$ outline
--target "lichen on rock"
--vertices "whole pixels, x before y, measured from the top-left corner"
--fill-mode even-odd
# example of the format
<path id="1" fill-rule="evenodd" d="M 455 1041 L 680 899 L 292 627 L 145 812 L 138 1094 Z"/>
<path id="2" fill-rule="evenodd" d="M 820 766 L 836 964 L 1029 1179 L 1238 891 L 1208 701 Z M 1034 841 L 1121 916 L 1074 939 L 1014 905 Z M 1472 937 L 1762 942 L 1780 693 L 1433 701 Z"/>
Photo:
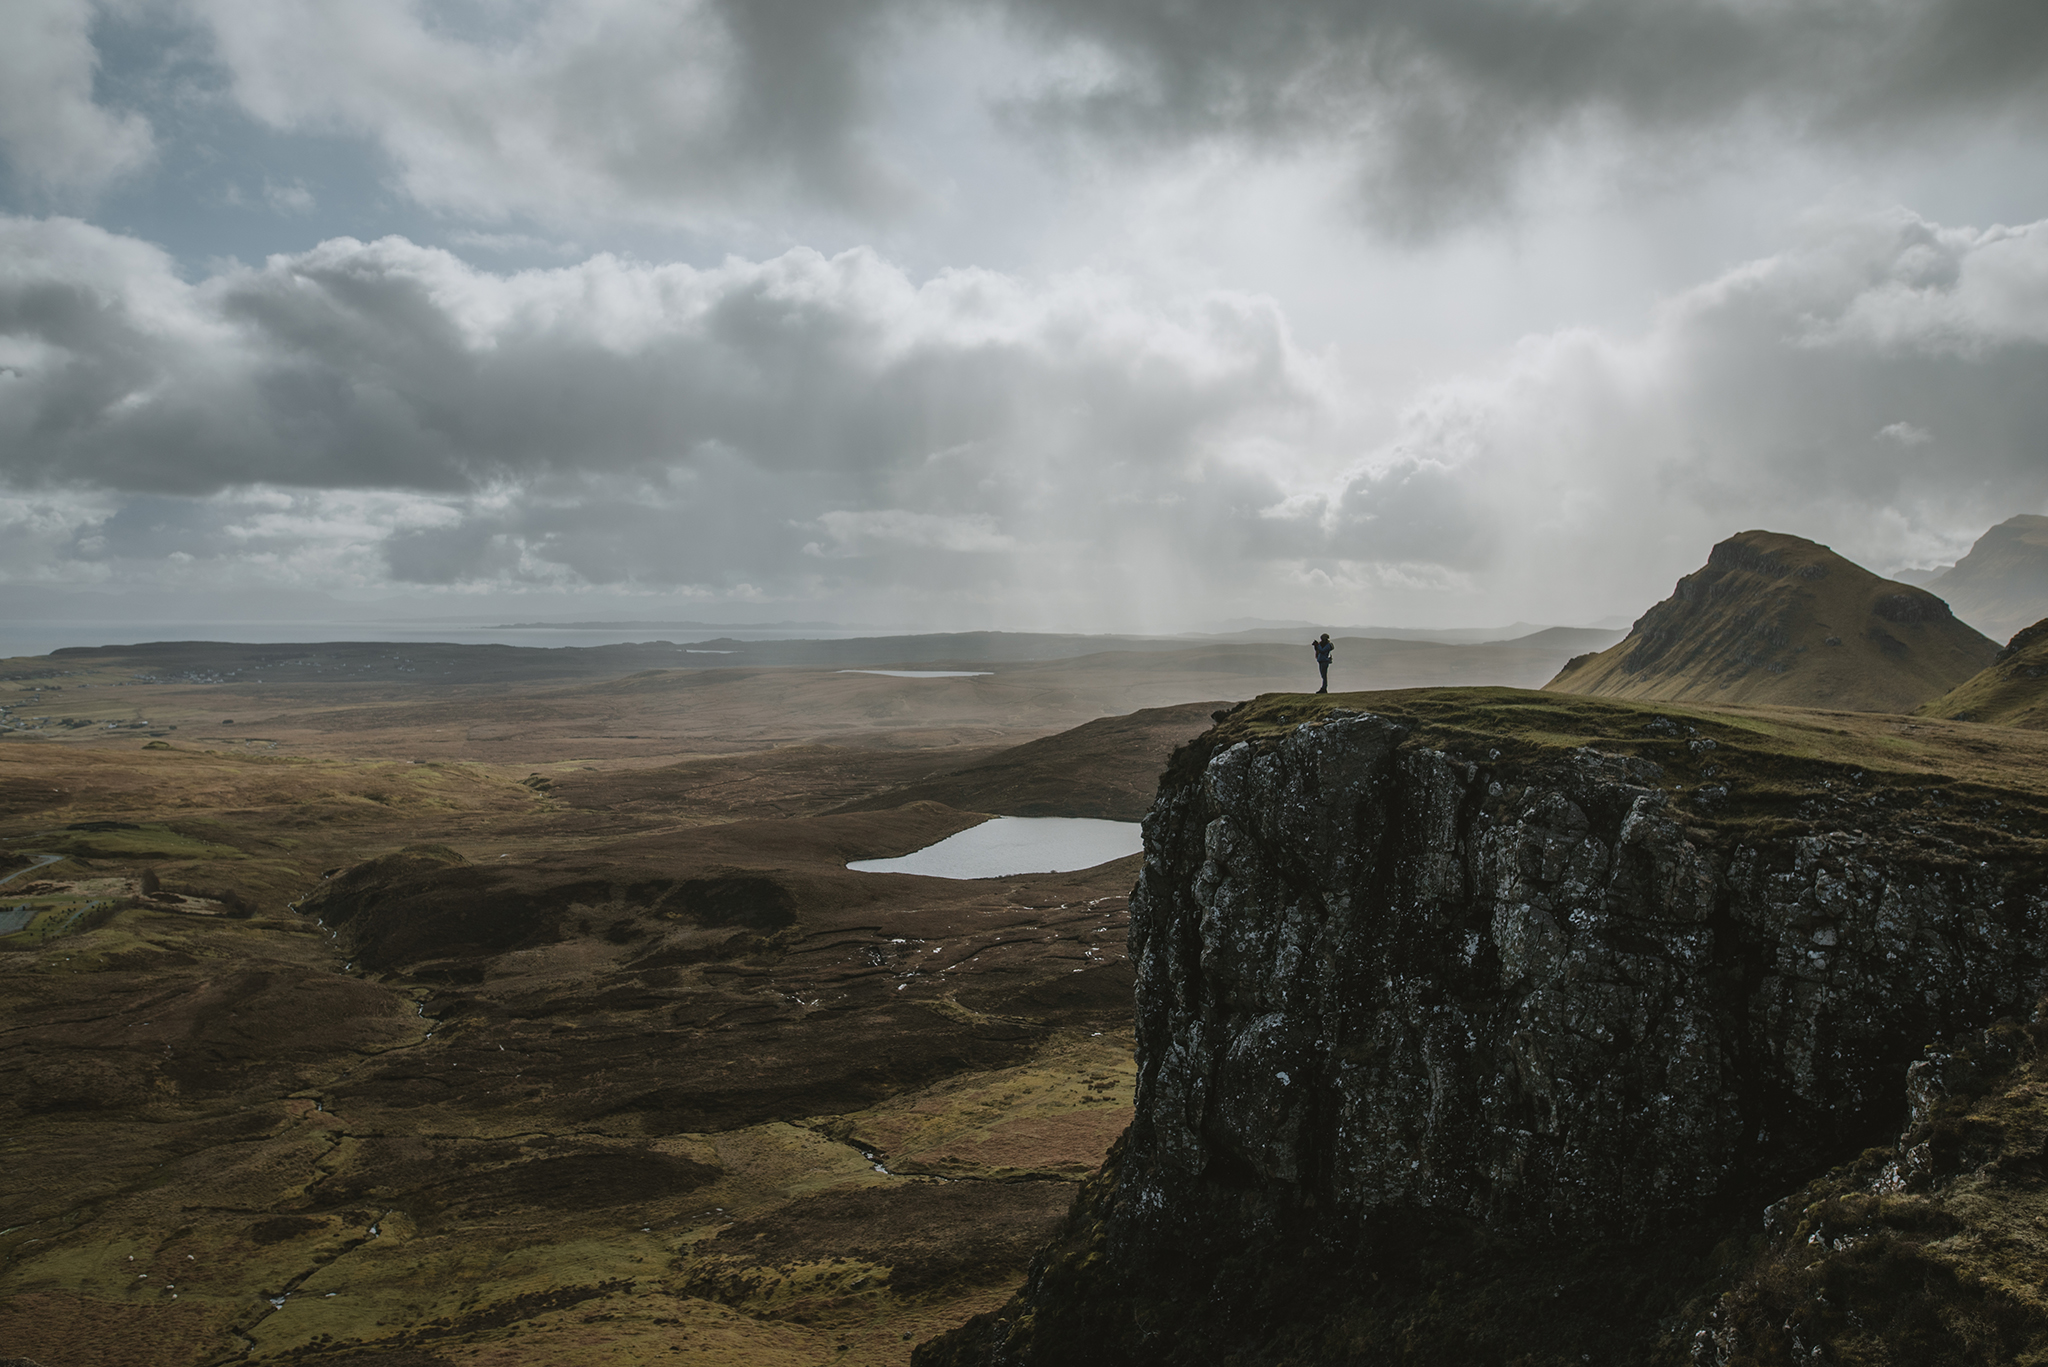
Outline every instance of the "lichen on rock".
<path id="1" fill-rule="evenodd" d="M 1731 1263 L 1713 1248 L 1773 1199 L 1899 1128 L 1906 1070 L 1926 1043 L 2032 1003 L 2048 982 L 2048 901 L 2036 863 L 1976 860 L 1904 830 L 1880 808 L 1829 827 L 1707 826 L 1652 759 L 1581 744 L 1514 760 L 1454 743 L 1400 715 L 1332 710 L 1280 731 L 1228 723 L 1177 757 L 1146 820 L 1146 858 L 1132 905 L 1140 1080 L 1132 1130 L 1013 1305 L 921 1350 L 920 1363 L 1582 1360 L 1690 1356 L 1686 1310 Z M 1482 1307 L 1491 1324 L 1458 1324 Z"/>

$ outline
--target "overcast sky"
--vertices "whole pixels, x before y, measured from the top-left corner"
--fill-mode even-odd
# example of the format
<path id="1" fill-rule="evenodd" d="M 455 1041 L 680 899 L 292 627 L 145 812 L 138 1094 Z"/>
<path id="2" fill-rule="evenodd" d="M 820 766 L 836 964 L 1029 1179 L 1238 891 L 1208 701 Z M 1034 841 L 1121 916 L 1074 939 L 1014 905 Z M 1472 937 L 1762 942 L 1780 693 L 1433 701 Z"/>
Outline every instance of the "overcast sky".
<path id="1" fill-rule="evenodd" d="M 1991 524 L 2048 501 L 2048 4 L 2021 0 L 271 0 L 11 0 L 0 23 L 0 587 L 201 593 L 226 618 L 305 590 L 453 613 L 860 621 L 954 627 L 1180 630 L 1239 615 L 1426 626 L 1634 617 L 1730 532 L 1761 526 L 1817 538 L 1880 572 L 1951 561 Z"/>

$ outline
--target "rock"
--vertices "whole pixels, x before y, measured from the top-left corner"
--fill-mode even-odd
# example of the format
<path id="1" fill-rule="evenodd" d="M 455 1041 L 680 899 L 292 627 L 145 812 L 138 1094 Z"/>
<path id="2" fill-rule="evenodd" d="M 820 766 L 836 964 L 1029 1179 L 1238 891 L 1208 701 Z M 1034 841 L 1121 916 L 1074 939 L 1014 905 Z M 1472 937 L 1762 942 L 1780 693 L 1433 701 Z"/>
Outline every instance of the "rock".
<path id="1" fill-rule="evenodd" d="M 1907 1069 L 1908 1120 L 1894 1145 L 1872 1149 L 1765 1210 L 1761 1240 L 1693 1333 L 1688 1367 L 1732 1367 L 1751 1362 L 2031 1362 L 2048 1353 L 2048 1236 L 2048 1180 L 2048 1086 L 2042 1045 L 2048 1026 L 2039 1011 L 2027 1027 L 2008 1019 L 1928 1053 Z"/>
<path id="2" fill-rule="evenodd" d="M 1882 813 L 1807 833 L 1724 825 L 1710 840 L 1662 786 L 1658 764 L 1584 747 L 1523 765 L 1473 762 L 1411 738 L 1412 722 L 1358 713 L 1226 745 L 1213 734 L 1176 757 L 1146 823 L 1146 861 L 1132 905 L 1140 1077 L 1136 1116 L 1124 1143 L 1012 1305 L 920 1350 L 917 1363 L 999 1364 L 1320 1361 L 1552 1361 L 1572 1361 L 1675 1352 L 1679 1290 L 1718 1235 L 1825 1167 L 1898 1129 L 1906 1069 L 1925 1044 L 2033 1002 L 2048 983 L 2048 900 L 2039 866 L 1997 868 L 1889 828 Z M 1411 1284 L 1418 1266 L 1438 1266 L 1467 1285 Z"/>

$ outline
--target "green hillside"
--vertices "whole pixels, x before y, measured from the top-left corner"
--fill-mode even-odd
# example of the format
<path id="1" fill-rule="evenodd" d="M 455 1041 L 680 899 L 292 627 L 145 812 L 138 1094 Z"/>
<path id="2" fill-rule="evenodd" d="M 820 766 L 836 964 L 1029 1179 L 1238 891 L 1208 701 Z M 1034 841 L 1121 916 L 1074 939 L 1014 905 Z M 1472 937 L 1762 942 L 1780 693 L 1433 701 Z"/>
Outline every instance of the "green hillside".
<path id="1" fill-rule="evenodd" d="M 2048 618 L 2018 633 L 1989 667 L 1919 709 L 1917 715 L 2036 729 L 2048 729 Z"/>
<path id="2" fill-rule="evenodd" d="M 1997 645 L 1954 617 L 1946 603 L 1932 593 L 1877 576 L 1819 544 L 1794 536 L 1753 529 L 1714 546 L 1706 566 L 1681 580 L 1671 597 L 1649 609 L 1620 644 L 1570 662 L 1545 688 L 1554 691 L 1631 699 L 1806 707 L 1904 713 L 1956 686 L 1992 662 Z"/>

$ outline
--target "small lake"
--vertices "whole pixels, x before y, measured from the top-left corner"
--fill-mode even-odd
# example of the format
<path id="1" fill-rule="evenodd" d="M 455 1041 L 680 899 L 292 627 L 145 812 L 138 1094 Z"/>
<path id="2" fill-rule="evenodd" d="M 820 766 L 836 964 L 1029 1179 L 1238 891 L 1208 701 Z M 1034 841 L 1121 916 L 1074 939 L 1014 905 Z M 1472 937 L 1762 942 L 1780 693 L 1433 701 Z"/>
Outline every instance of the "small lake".
<path id="1" fill-rule="evenodd" d="M 897 858 L 851 862 L 847 867 L 855 871 L 901 873 L 952 879 L 975 879 L 1014 876 L 1022 874 L 1077 871 L 1142 852 L 1141 824 L 1094 819 L 997 817 L 909 855 Z"/>
<path id="2" fill-rule="evenodd" d="M 984 677 L 992 675 L 993 671 L 896 670 L 880 669 L 843 669 L 836 672 L 842 673 L 876 675 L 900 678 L 939 678 Z"/>

